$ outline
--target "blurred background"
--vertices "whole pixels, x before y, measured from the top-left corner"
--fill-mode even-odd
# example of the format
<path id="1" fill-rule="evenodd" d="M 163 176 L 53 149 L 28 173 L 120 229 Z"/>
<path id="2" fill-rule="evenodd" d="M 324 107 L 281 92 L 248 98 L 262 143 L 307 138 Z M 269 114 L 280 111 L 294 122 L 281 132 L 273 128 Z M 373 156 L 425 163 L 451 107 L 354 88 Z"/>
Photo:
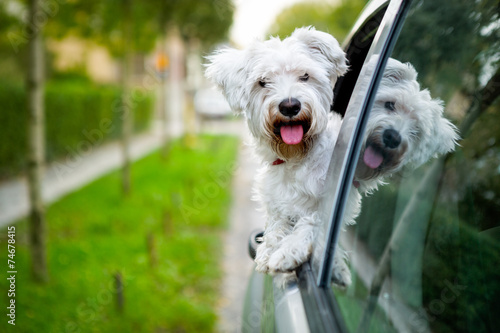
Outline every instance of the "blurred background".
<path id="1" fill-rule="evenodd" d="M 5 0 L 0 3 L 0 224 L 0 305 L 4 310 L 15 300 L 15 317 L 3 315 L 0 325 L 1 332 L 238 332 L 243 294 L 253 264 L 246 254 L 246 238 L 251 228 L 264 226 L 250 200 L 250 187 L 256 165 L 243 143 L 247 135 L 243 119 L 234 117 L 223 97 L 203 77 L 204 57 L 219 46 L 245 47 L 255 39 L 263 39 L 271 35 L 286 37 L 297 27 L 313 25 L 320 30 L 331 32 L 341 43 L 366 2 L 362 0 L 301 1 L 297 0 L 264 1 L 238 0 L 146 0 Z M 14 275 L 15 284 L 5 278 Z"/>

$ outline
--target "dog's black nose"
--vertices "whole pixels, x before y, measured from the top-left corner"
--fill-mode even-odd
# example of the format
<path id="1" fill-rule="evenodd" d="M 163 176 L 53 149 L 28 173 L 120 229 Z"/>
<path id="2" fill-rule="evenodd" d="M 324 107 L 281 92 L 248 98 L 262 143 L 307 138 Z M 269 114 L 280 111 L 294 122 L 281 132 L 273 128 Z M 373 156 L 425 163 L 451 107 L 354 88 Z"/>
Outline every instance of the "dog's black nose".
<path id="1" fill-rule="evenodd" d="M 391 149 L 397 148 L 400 145 L 401 141 L 401 137 L 400 135 L 396 130 L 392 129 L 386 129 L 383 134 L 383 141 L 385 146 Z"/>
<path id="2" fill-rule="evenodd" d="M 300 101 L 295 98 L 290 98 L 282 101 L 279 105 L 279 110 L 283 115 L 288 117 L 292 117 L 296 115 L 300 112 L 301 108 L 301 104 Z"/>

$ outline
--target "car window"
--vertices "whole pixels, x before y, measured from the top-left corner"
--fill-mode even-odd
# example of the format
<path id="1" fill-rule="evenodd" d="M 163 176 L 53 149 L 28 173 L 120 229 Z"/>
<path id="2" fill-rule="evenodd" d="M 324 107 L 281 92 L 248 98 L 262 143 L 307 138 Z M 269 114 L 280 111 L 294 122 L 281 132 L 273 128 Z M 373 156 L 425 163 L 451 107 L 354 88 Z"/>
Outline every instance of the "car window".
<path id="1" fill-rule="evenodd" d="M 366 18 L 360 27 L 355 28 L 351 34 L 353 36 L 348 36 L 344 42 L 343 49 L 345 50 L 349 65 L 349 69 L 347 73 L 338 79 L 334 91 L 334 103 L 332 107 L 333 111 L 338 113 L 344 116 L 355 85 L 358 80 L 361 70 L 387 8 L 387 3 L 380 5 L 375 11 L 371 12 L 369 8 L 365 8 Z M 363 14 L 359 19 L 363 20 Z"/>
<path id="2" fill-rule="evenodd" d="M 350 283 L 345 287 L 332 283 L 333 294 L 350 332 L 496 332 L 500 326 L 500 270 L 498 266 L 500 259 L 500 77 L 500 20 L 497 1 L 434 0 L 430 1 L 414 1 L 386 68 L 367 124 L 351 191 L 360 193 L 360 201 L 350 200 L 361 211 L 350 213 L 354 223 L 345 223 L 339 237 L 343 260 L 349 271 Z"/>
<path id="3" fill-rule="evenodd" d="M 373 92 L 376 87 L 381 76 L 380 68 L 384 65 L 398 33 L 408 8 L 408 3 L 401 0 L 390 1 L 373 1 L 368 4 L 365 11 L 361 14 L 361 18 L 370 18 L 366 21 L 361 19 L 362 24 L 355 23 L 358 29 L 354 30 L 353 38 L 348 40 L 346 53 L 351 66 L 350 70 L 341 84 L 335 87 L 335 98 L 334 111 L 344 114 L 343 122 L 335 146 L 325 182 L 325 192 L 318 210 L 321 220 L 326 221 L 319 225 L 311 259 L 311 267 L 316 279 L 316 284 L 321 288 L 328 288 L 335 253 L 335 249 L 346 202 L 347 192 L 349 188 L 358 153 L 355 148 L 359 146 L 360 134 L 366 123 L 366 110 L 373 101 Z M 345 109 L 346 98 L 348 98 L 347 108 Z"/>

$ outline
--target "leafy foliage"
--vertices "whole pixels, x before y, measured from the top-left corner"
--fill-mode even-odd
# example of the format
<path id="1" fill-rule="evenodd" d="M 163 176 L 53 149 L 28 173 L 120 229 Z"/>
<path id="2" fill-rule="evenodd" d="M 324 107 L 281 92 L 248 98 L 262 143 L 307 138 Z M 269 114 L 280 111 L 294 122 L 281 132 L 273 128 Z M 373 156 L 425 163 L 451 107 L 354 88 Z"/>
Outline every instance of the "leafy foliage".
<path id="1" fill-rule="evenodd" d="M 121 89 L 113 86 L 103 86 L 85 82 L 61 81 L 59 82 L 49 82 L 46 86 L 45 95 L 46 121 L 46 156 L 49 162 L 61 158 L 74 159 L 86 154 L 87 149 L 91 149 L 113 138 L 117 138 L 120 132 L 121 122 L 119 110 Z M 22 170 L 26 162 L 27 140 L 27 112 L 25 92 L 23 84 L 3 84 L 0 88 L 0 100 L 3 106 L 0 116 L 0 122 L 2 126 L 0 133 L 0 141 L 10 143 L 0 145 L 0 176 L 6 176 L 15 174 Z M 136 96 L 143 96 L 134 103 L 135 131 L 143 130 L 149 126 L 153 110 L 153 97 L 145 91 Z"/>
<path id="2" fill-rule="evenodd" d="M 442 95 L 447 91 L 453 91 L 449 88 L 461 89 L 467 94 L 471 94 L 482 85 L 481 79 L 486 66 L 498 67 L 500 59 L 500 27 L 498 23 L 500 18 L 498 10 L 493 12 L 491 8 L 498 8 L 498 2 L 487 0 L 476 1 L 460 0 L 448 0 L 444 1 L 419 1 L 412 9 L 405 23 L 405 26 L 393 52 L 402 61 L 410 61 L 418 71 L 420 80 L 443 98 L 448 99 L 452 95 Z M 435 79 L 436 75 L 440 78 L 439 83 Z"/>
<path id="3" fill-rule="evenodd" d="M 0 5 L 0 49 L 4 54 L 9 48 L 10 44 L 9 37 L 7 32 L 15 25 L 20 23 L 20 20 L 9 12 L 7 10 L 7 2 L 2 2 Z"/>
<path id="4" fill-rule="evenodd" d="M 358 0 L 350 1 L 344 0 L 338 5 L 332 5 L 321 2 L 307 2 L 299 3 L 283 11 L 277 18 L 270 31 L 271 35 L 279 36 L 281 38 L 288 36 L 297 28 L 305 26 L 314 26 L 316 29 L 330 33 L 340 42 L 346 37 L 357 17 L 363 8 L 367 1 L 363 0 Z"/>
<path id="5" fill-rule="evenodd" d="M 168 15 L 164 15 L 163 19 L 169 25 L 173 25 L 178 27 L 182 36 L 186 40 L 198 40 L 204 45 L 211 45 L 225 39 L 232 23 L 233 12 L 234 10 L 231 0 L 212 0 L 208 1 L 198 0 L 176 0 L 168 2 L 162 1 L 163 6 L 170 2 L 167 6 L 171 9 Z M 166 7 L 164 11 L 169 11 Z"/>
<path id="6" fill-rule="evenodd" d="M 225 39 L 232 21 L 234 6 L 230 0 L 189 0 L 185 1 L 175 0 L 164 1 L 160 0 L 109 0 L 105 1 L 89 0 L 73 0 L 71 1 L 50 1 L 44 2 L 41 25 L 35 29 L 43 28 L 44 37 L 59 39 L 69 36 L 76 36 L 99 43 L 108 49 L 113 56 L 119 58 L 123 56 L 128 48 L 137 53 L 145 53 L 152 50 L 158 38 L 171 28 L 176 27 L 186 41 L 197 40 L 207 46 Z M 21 0 L 8 0 L 0 3 L 0 54 L 10 60 L 25 52 L 26 42 L 32 32 L 23 20 L 23 14 L 26 10 L 26 2 Z M 15 37 L 18 43 L 14 48 L 11 39 Z M 8 12 L 7 7 L 17 9 Z M 130 33 L 126 32 L 130 27 Z"/>
<path id="7" fill-rule="evenodd" d="M 88 1 L 76 0 L 59 5 L 58 11 L 53 20 L 49 21 L 46 27 L 46 35 L 51 37 L 60 38 L 70 35 L 74 35 L 94 41 L 104 46 L 116 57 L 122 57 L 128 47 L 137 52 L 147 52 L 153 48 L 158 32 L 158 26 L 155 21 L 150 18 L 154 12 L 149 2 L 129 0 Z M 131 35 L 126 36 L 124 27 L 128 23 L 131 28 Z"/>
<path id="8" fill-rule="evenodd" d="M 215 0 L 211 1 L 193 0 L 182 1 L 178 0 L 165 1 L 161 0 L 149 0 L 145 1 L 133 0 L 119 0 L 97 1 L 75 0 L 60 6 L 60 13 L 47 29 L 47 35 L 61 37 L 72 34 L 95 40 L 109 49 L 114 55 L 119 57 L 123 56 L 126 46 L 138 52 L 147 52 L 153 48 L 157 38 L 164 33 L 166 28 L 177 27 L 185 40 L 199 40 L 206 44 L 212 44 L 225 38 L 232 21 L 233 6 L 229 0 Z M 131 24 L 131 35 L 126 36 L 125 23 Z"/>

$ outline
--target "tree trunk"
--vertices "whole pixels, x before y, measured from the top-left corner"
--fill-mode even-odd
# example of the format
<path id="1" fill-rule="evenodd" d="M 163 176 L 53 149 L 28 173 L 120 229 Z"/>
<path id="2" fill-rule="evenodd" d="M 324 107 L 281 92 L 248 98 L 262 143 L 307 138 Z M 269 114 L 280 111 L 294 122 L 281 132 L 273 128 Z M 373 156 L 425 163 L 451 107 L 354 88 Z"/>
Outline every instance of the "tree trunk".
<path id="1" fill-rule="evenodd" d="M 39 0 L 29 0 L 29 26 L 37 29 L 28 43 L 29 53 L 29 58 L 27 82 L 29 119 L 28 117 L 28 180 L 30 204 L 30 216 L 29 227 L 31 254 L 32 263 L 31 268 L 34 279 L 41 282 L 46 281 L 48 277 L 46 257 L 45 215 L 42 197 L 41 181 L 44 159 L 44 93 L 43 54 L 42 27 L 37 25 L 36 18 L 37 13 L 40 13 L 40 5 Z"/>
<path id="2" fill-rule="evenodd" d="M 126 196 L 130 193 L 131 185 L 131 162 L 130 143 L 132 135 L 134 122 L 133 115 L 131 96 L 132 56 L 132 49 L 129 43 L 132 41 L 131 16 L 131 0 L 125 0 L 123 4 L 124 16 L 123 28 L 124 48 L 124 54 L 122 66 L 123 73 L 122 84 L 123 88 L 122 97 L 122 142 L 123 156 L 122 179 L 122 186 L 123 192 Z"/>

